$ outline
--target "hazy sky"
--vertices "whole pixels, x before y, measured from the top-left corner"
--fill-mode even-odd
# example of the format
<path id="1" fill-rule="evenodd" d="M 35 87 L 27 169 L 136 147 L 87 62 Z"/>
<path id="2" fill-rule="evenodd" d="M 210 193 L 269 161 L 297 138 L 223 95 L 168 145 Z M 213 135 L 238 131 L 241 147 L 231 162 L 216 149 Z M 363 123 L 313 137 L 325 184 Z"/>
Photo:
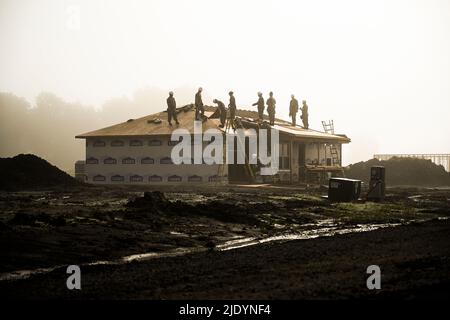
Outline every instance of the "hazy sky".
<path id="1" fill-rule="evenodd" d="M 152 1 L 0 0 L 0 91 L 10 91 L 31 101 L 42 90 L 51 91 L 67 100 L 98 106 L 110 97 L 132 94 L 136 89 L 153 86 L 168 90 L 183 86 L 202 86 L 208 96 L 226 100 L 228 90 L 234 89 L 238 105 L 247 107 L 257 99 L 256 92 L 260 90 L 266 95 L 272 89 L 277 100 L 277 116 L 288 119 L 289 94 L 295 93 L 299 100 L 307 99 L 310 110 L 310 126 L 321 129 L 320 120 L 334 119 L 337 131 L 345 133 L 354 141 L 344 148 L 344 163 L 368 159 L 375 153 L 450 153 L 450 0 L 412 0 L 364 1 L 360 0 L 260 1 L 228 0 Z M 166 108 L 163 96 L 160 105 L 149 106 L 149 114 Z"/>

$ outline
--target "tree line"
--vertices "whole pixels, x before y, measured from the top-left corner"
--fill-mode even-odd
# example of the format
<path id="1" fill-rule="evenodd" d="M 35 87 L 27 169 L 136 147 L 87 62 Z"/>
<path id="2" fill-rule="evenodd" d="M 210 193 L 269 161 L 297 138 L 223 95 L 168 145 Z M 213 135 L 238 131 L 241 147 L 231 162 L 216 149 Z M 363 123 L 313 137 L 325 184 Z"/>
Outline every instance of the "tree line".
<path id="1" fill-rule="evenodd" d="M 84 140 L 75 139 L 76 135 L 125 121 L 131 118 L 136 118 L 164 110 L 167 92 L 157 88 L 145 88 L 136 91 L 131 98 L 125 96 L 112 98 L 106 101 L 98 108 L 78 102 L 69 102 L 51 92 L 41 92 L 32 103 L 12 93 L 0 92 L 0 157 L 10 157 L 22 153 L 29 153 L 37 155 L 66 171 L 73 172 L 74 162 L 84 158 Z M 192 102 L 192 88 L 177 88 L 177 102 L 186 103 Z"/>

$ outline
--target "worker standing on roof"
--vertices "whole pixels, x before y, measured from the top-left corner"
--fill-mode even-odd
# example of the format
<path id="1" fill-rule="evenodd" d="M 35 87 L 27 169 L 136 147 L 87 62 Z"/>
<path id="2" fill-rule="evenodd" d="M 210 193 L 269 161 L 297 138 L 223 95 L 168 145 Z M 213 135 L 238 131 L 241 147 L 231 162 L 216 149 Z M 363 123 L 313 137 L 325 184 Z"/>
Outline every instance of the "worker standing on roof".
<path id="1" fill-rule="evenodd" d="M 169 125 L 172 126 L 172 118 L 174 119 L 177 125 L 179 124 L 178 119 L 177 121 L 176 106 L 176 101 L 174 97 L 173 96 L 173 92 L 171 91 L 169 92 L 169 96 L 167 99 L 167 103 L 168 109 L 167 107 L 168 119 Z"/>
<path id="2" fill-rule="evenodd" d="M 201 91 L 202 93 L 202 89 L 201 86 L 198 90 L 198 91 L 195 96 L 195 118 L 196 120 L 200 120 L 199 118 L 199 114 L 201 111 L 201 116 L 203 120 L 204 112 L 204 106 L 202 100 Z"/>
<path id="3" fill-rule="evenodd" d="M 303 122 L 303 127 L 306 129 L 308 129 L 309 126 L 308 121 L 308 105 L 306 104 L 306 100 L 304 100 L 302 101 L 303 107 L 301 109 L 302 113 L 301 118 Z"/>
<path id="4" fill-rule="evenodd" d="M 269 94 L 269 98 L 268 98 L 266 103 L 267 105 L 267 110 L 269 115 L 270 125 L 272 126 L 274 125 L 275 117 L 275 107 L 276 101 L 273 97 L 273 92 L 270 92 Z"/>
<path id="5" fill-rule="evenodd" d="M 296 100 L 294 96 L 292 93 L 291 98 L 289 110 L 289 114 L 292 118 L 292 125 L 295 126 L 296 124 L 296 116 L 299 109 L 299 107 L 297 99 Z"/>
<path id="6" fill-rule="evenodd" d="M 258 119 L 261 121 L 263 121 L 264 107 L 264 100 L 261 92 L 258 92 L 258 97 L 259 97 L 257 102 L 251 105 L 253 106 L 257 106 L 258 110 Z"/>
<path id="7" fill-rule="evenodd" d="M 226 125 L 225 124 L 227 112 L 226 108 L 223 102 L 220 101 L 216 99 L 214 99 L 213 102 L 217 104 L 220 112 L 220 119 L 221 125 L 218 126 L 222 128 Z"/>
<path id="8" fill-rule="evenodd" d="M 236 108 L 237 110 L 235 98 L 233 93 L 231 90 L 229 93 L 230 98 L 228 107 L 230 112 L 230 120 L 229 120 L 233 129 L 234 129 L 234 121 L 236 113 Z"/>

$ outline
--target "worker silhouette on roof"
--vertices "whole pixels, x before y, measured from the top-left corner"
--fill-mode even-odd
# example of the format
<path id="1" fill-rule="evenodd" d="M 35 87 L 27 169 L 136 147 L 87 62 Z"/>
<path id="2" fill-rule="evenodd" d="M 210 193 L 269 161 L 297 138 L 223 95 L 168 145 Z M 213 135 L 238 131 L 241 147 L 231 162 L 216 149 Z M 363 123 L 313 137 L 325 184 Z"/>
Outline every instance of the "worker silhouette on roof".
<path id="1" fill-rule="evenodd" d="M 308 105 L 306 104 L 306 100 L 304 100 L 302 101 L 303 107 L 301 109 L 302 113 L 301 118 L 303 122 L 303 127 L 306 129 L 308 129 L 309 125 L 308 120 Z"/>
<path id="2" fill-rule="evenodd" d="M 269 115 L 270 125 L 272 126 L 274 125 L 275 117 L 275 109 L 276 101 L 273 97 L 273 92 L 270 92 L 269 94 L 269 98 L 268 98 L 266 103 L 267 105 L 267 110 Z"/>
<path id="3" fill-rule="evenodd" d="M 297 99 L 295 99 L 294 94 L 292 94 L 289 108 L 289 114 L 292 118 L 292 125 L 295 126 L 296 124 L 296 116 L 298 112 L 299 108 L 299 105 Z"/>
<path id="4" fill-rule="evenodd" d="M 198 120 L 202 120 L 204 116 L 204 105 L 203 105 L 201 93 L 202 93 L 202 89 L 201 86 L 198 90 L 198 91 L 195 96 L 195 119 Z M 201 119 L 199 119 L 199 115 L 201 111 Z"/>
<path id="5" fill-rule="evenodd" d="M 213 102 L 217 104 L 220 112 L 220 120 L 221 124 L 218 126 L 222 128 L 226 125 L 225 124 L 226 120 L 227 112 L 225 105 L 223 102 L 217 99 L 214 99 Z"/>
<path id="6" fill-rule="evenodd" d="M 173 98 L 174 93 L 171 91 L 169 92 L 169 96 L 167 99 L 167 105 L 168 121 L 170 126 L 172 126 L 172 122 L 171 124 L 172 119 L 172 117 L 175 121 L 178 126 L 179 123 L 177 119 L 176 106 L 176 101 L 174 97 Z"/>
<path id="7" fill-rule="evenodd" d="M 229 120 L 233 129 L 235 128 L 234 123 L 235 118 L 236 114 L 236 110 L 237 108 L 235 99 L 234 94 L 231 90 L 229 93 L 230 98 L 228 107 L 230 112 L 230 118 Z"/>
<path id="8" fill-rule="evenodd" d="M 252 106 L 257 106 L 258 110 L 258 120 L 263 121 L 264 107 L 265 109 L 264 100 L 261 92 L 258 92 L 258 97 L 259 97 L 257 102 L 252 104 Z"/>

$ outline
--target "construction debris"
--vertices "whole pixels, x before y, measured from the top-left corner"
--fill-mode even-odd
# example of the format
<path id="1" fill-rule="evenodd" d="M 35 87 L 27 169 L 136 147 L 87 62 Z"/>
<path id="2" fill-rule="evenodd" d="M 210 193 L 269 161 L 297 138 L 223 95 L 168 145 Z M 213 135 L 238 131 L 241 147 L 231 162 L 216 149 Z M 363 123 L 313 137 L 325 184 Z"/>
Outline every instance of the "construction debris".
<path id="1" fill-rule="evenodd" d="M 163 121 L 159 118 L 154 118 L 156 119 L 151 119 L 146 122 L 150 124 L 152 123 L 157 124 L 163 123 L 161 122 Z"/>

